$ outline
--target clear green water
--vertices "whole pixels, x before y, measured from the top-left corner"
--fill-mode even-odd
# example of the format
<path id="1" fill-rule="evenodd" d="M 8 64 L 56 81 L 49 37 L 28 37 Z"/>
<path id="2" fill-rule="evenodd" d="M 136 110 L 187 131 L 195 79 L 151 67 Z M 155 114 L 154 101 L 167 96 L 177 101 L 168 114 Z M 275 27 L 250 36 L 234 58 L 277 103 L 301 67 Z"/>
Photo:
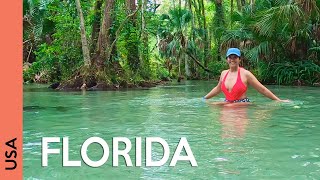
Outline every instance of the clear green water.
<path id="1" fill-rule="evenodd" d="M 146 90 L 95 92 L 60 92 L 50 91 L 43 86 L 29 85 L 24 87 L 24 133 L 24 179 L 169 179 L 320 179 L 320 88 L 302 87 L 289 87 L 267 86 L 280 97 L 291 99 L 292 103 L 277 103 L 265 98 L 250 88 L 248 94 L 253 103 L 246 107 L 215 106 L 204 102 L 200 99 L 216 84 L 212 82 L 196 81 L 188 81 L 184 83 L 161 86 Z M 192 167 L 188 162 L 178 161 L 176 167 L 169 167 L 169 160 L 163 167 L 126 167 L 123 158 L 119 159 L 120 167 L 112 167 L 112 154 L 110 153 L 107 163 L 98 168 L 90 168 L 82 162 L 82 167 L 62 167 L 62 155 L 50 155 L 48 167 L 41 167 L 41 137 L 69 137 L 70 155 L 70 160 L 80 160 L 80 146 L 88 137 L 97 136 L 102 138 L 112 147 L 112 137 L 128 137 L 134 145 L 134 137 L 160 137 L 166 140 L 170 147 L 170 161 L 180 137 L 186 137 L 197 161 L 199 167 Z M 89 147 L 88 152 L 90 158 L 97 160 L 101 157 L 102 151 L 99 145 L 94 144 Z M 162 147 L 155 145 L 152 154 L 154 160 L 162 156 Z M 208 102 L 212 102 L 224 100 L 222 94 Z M 135 153 L 133 148 L 130 154 L 133 162 Z M 61 143 L 49 147 L 61 148 Z"/>

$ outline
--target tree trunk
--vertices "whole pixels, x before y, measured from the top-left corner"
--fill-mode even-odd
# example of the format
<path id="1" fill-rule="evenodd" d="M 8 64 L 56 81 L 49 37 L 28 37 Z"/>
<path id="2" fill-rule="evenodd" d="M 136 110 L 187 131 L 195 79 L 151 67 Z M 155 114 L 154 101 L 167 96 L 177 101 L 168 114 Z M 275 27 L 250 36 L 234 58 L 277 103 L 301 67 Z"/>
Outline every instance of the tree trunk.
<path id="1" fill-rule="evenodd" d="M 225 27 L 225 23 L 224 18 L 223 4 L 222 0 L 215 0 L 215 4 L 216 10 L 215 17 L 216 17 L 214 25 L 218 27 Z M 220 37 L 215 37 L 216 39 L 217 56 L 217 60 L 220 61 L 221 59 L 221 48 L 220 50 L 221 42 L 221 37 L 219 36 Z"/>
<path id="2" fill-rule="evenodd" d="M 208 31 L 206 22 L 206 18 L 204 5 L 204 1 L 202 0 L 201 1 L 201 6 L 203 21 L 203 28 L 205 33 L 204 36 L 204 66 L 207 67 L 208 67 L 208 56 L 209 48 L 208 35 Z"/>
<path id="3" fill-rule="evenodd" d="M 146 17 L 145 13 L 147 6 L 147 4 L 148 0 L 142 0 L 141 17 L 141 21 L 142 45 L 143 45 L 142 59 L 143 65 L 141 66 L 145 67 L 143 69 L 143 74 L 144 78 L 149 78 L 150 76 L 149 59 L 149 52 L 148 33 L 146 29 L 147 21 L 146 23 L 145 15 Z"/>
<path id="4" fill-rule="evenodd" d="M 182 55 L 184 56 L 185 62 L 185 73 L 188 78 L 192 75 L 191 74 L 189 66 L 189 60 L 188 62 L 189 59 L 187 55 L 186 54 Z"/>
<path id="5" fill-rule="evenodd" d="M 94 18 L 92 27 L 91 42 L 92 46 L 91 47 L 91 51 L 89 52 L 93 53 L 96 48 L 97 41 L 99 34 L 101 22 L 101 12 L 102 4 L 102 0 L 96 0 L 94 8 Z"/>
<path id="6" fill-rule="evenodd" d="M 250 0 L 251 12 L 253 11 L 254 7 L 254 2 L 255 4 L 254 0 Z"/>
<path id="7" fill-rule="evenodd" d="M 106 51 L 108 51 L 110 47 L 110 38 L 109 40 L 110 31 L 109 33 L 112 23 L 112 14 L 114 7 L 114 0 L 107 0 L 105 5 L 104 14 L 102 22 L 97 43 L 96 58 L 98 65 L 99 66 L 103 66 L 103 65 L 106 60 Z"/>
<path id="8" fill-rule="evenodd" d="M 91 63 L 90 58 L 89 50 L 86 35 L 84 19 L 80 3 L 80 0 L 76 0 L 76 5 L 77 9 L 80 19 L 80 23 L 81 37 L 82 47 L 84 62 L 85 66 L 89 67 Z"/>
<path id="9" fill-rule="evenodd" d="M 196 14 L 197 20 L 198 20 L 198 24 L 199 28 L 202 28 L 201 13 L 199 0 L 198 0 L 194 2 L 194 6 Z M 199 3 L 199 8 L 198 6 Z M 198 5 L 197 3 L 198 1 Z"/>
<path id="10" fill-rule="evenodd" d="M 242 7 L 241 0 L 237 0 L 237 8 L 240 13 L 242 9 Z"/>
<path id="11" fill-rule="evenodd" d="M 232 28 L 233 22 L 232 17 L 234 10 L 234 0 L 231 0 L 230 2 L 231 6 L 230 17 L 230 26 L 232 30 Z"/>
<path id="12" fill-rule="evenodd" d="M 179 54 L 178 56 L 178 82 L 180 82 L 181 78 L 181 59 Z"/>
<path id="13" fill-rule="evenodd" d="M 175 1 L 171 1 L 173 6 L 173 10 L 174 9 L 176 8 L 175 3 Z"/>
<path id="14" fill-rule="evenodd" d="M 192 0 L 188 0 L 188 4 L 189 10 L 192 16 L 191 24 L 191 28 L 192 27 L 190 32 L 190 36 L 193 42 L 195 42 L 195 32 L 194 34 L 195 26 L 195 18 L 194 13 L 192 7 Z M 191 74 L 196 74 L 196 65 L 194 61 L 192 64 L 191 62 L 189 69 L 191 70 Z"/>
<path id="15" fill-rule="evenodd" d="M 243 8 L 246 4 L 246 0 L 241 0 L 241 4 Z"/>

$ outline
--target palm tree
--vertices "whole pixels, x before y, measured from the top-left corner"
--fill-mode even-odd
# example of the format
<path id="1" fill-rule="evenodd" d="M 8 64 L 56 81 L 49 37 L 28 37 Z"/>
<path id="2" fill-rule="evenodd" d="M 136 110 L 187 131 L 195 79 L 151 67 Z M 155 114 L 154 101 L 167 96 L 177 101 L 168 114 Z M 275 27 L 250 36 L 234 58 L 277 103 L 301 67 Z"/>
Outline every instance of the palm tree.
<path id="1" fill-rule="evenodd" d="M 308 59 L 308 48 L 310 53 L 316 51 L 316 48 L 312 48 L 309 43 L 312 39 L 313 35 L 312 31 L 317 30 L 312 23 L 319 22 L 319 11 L 316 5 L 315 1 L 307 1 L 299 0 L 291 2 L 278 0 L 276 4 L 257 4 L 256 9 L 260 9 L 257 15 L 253 15 L 251 7 L 244 8 L 242 12 L 237 12 L 233 15 L 233 19 L 238 25 L 234 29 L 226 31 L 222 37 L 222 45 L 224 48 L 232 46 L 239 46 L 244 49 L 245 56 L 251 63 L 256 64 L 262 60 L 271 62 L 280 61 L 286 61 L 289 57 L 291 60 Z M 316 47 L 317 43 L 313 44 Z M 315 19 L 311 20 L 313 16 Z"/>
<path id="2" fill-rule="evenodd" d="M 178 75 L 180 79 L 181 77 L 181 71 L 180 67 L 181 63 L 181 60 L 185 55 L 186 50 L 187 46 L 187 30 L 188 24 L 191 20 L 191 12 L 185 9 L 175 8 L 177 9 L 173 9 L 169 10 L 169 14 L 163 14 L 161 19 L 162 23 L 161 27 L 159 27 L 158 32 L 158 33 L 161 38 L 160 48 L 160 52 L 165 56 L 171 59 L 175 59 L 178 63 Z"/>

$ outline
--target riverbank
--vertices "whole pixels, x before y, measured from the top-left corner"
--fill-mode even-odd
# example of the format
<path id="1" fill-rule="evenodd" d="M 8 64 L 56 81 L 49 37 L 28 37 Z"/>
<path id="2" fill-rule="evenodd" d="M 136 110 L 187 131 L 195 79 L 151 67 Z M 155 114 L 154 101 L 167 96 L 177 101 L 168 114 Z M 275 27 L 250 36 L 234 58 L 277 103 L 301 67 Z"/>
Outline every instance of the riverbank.
<path id="1" fill-rule="evenodd" d="M 160 85 L 166 84 L 170 82 L 172 82 L 168 80 L 154 80 L 150 81 L 142 81 L 134 83 L 123 81 L 119 83 L 108 83 L 104 82 L 88 84 L 84 84 L 80 81 L 63 83 L 58 82 L 52 83 L 48 86 L 48 88 L 57 90 L 66 91 L 76 91 L 80 90 L 97 91 L 112 91 L 116 90 L 135 89 L 146 89 Z"/>

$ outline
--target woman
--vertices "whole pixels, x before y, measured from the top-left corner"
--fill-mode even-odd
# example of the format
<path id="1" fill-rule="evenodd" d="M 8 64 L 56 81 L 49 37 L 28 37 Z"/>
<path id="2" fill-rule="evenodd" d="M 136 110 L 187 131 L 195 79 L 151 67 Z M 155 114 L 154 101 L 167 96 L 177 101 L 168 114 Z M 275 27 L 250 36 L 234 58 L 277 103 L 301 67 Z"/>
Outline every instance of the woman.
<path id="1" fill-rule="evenodd" d="M 229 48 L 226 54 L 227 63 L 229 64 L 229 70 L 222 71 L 218 85 L 211 90 L 207 95 L 202 98 L 209 99 L 217 95 L 222 91 L 225 95 L 226 99 L 224 100 L 227 102 L 250 102 L 246 94 L 248 84 L 249 85 L 255 88 L 258 92 L 271 99 L 283 102 L 289 102 L 289 100 L 282 100 L 275 96 L 271 91 L 261 84 L 253 74 L 247 70 L 243 69 L 244 68 L 239 67 L 241 54 L 240 50 L 237 48 Z"/>

